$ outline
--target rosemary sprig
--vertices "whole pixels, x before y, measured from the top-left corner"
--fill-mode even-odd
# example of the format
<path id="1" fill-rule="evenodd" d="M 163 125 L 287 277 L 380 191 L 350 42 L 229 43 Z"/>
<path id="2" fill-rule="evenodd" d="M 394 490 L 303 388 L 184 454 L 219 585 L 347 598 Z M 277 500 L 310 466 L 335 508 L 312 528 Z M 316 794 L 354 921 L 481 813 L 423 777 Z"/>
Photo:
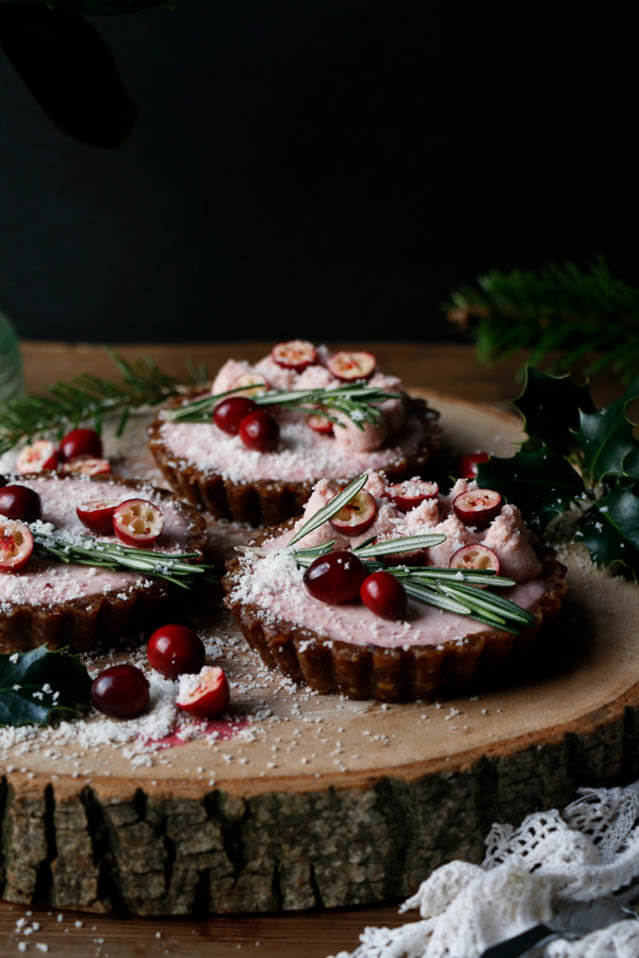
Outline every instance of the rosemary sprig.
<path id="1" fill-rule="evenodd" d="M 0 455 L 22 441 L 45 434 L 61 435 L 70 428 L 84 422 L 92 422 L 99 432 L 105 415 L 119 413 L 118 436 L 123 431 L 131 409 L 159 404 L 180 391 L 180 382 L 166 374 L 147 356 L 132 363 L 110 350 L 106 349 L 121 375 L 121 381 L 114 381 L 88 374 L 79 375 L 69 382 L 60 382 L 48 387 L 46 395 L 18 397 L 3 405 L 0 411 Z M 206 370 L 190 365 L 189 372 L 191 385 L 201 382 Z"/>
<path id="2" fill-rule="evenodd" d="M 269 390 L 251 397 L 258 406 L 298 407 L 301 411 L 311 414 L 320 414 L 339 426 L 343 425 L 337 417 L 329 415 L 331 410 L 344 414 L 362 430 L 365 422 L 377 423 L 382 414 L 375 404 L 391 398 L 401 398 L 401 394 L 388 392 L 378 387 L 370 386 L 365 383 L 356 383 L 352 385 L 330 389 L 286 390 Z M 237 392 L 244 391 L 246 387 L 240 387 L 215 395 L 203 396 L 174 410 L 167 411 L 165 418 L 173 422 L 210 422 L 212 409 L 223 399 Z"/>
<path id="3" fill-rule="evenodd" d="M 288 543 L 289 547 L 319 527 L 339 512 L 366 484 L 368 477 L 368 473 L 362 473 L 349 483 L 332 499 L 305 522 L 290 539 Z"/>
<path id="4" fill-rule="evenodd" d="M 29 525 L 38 552 L 51 556 L 61 562 L 117 570 L 124 569 L 140 572 L 149 577 L 165 580 L 183 588 L 189 588 L 194 579 L 210 571 L 211 566 L 187 561 L 201 558 L 200 552 L 174 553 L 160 553 L 145 549 L 140 549 L 105 540 L 100 540 L 88 535 L 77 536 L 71 539 L 61 534 L 50 524 L 37 521 Z"/>

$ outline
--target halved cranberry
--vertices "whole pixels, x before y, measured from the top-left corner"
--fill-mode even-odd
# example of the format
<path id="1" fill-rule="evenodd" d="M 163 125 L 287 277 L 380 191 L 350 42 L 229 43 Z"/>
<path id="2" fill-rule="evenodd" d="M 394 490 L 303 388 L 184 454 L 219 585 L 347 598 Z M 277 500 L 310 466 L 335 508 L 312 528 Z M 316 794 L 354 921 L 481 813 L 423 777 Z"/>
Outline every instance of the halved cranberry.
<path id="1" fill-rule="evenodd" d="M 77 506 L 76 511 L 78 517 L 86 527 L 97 534 L 106 535 L 113 533 L 113 515 L 115 508 L 119 505 L 119 501 L 99 500 L 92 500 L 83 503 Z"/>
<path id="2" fill-rule="evenodd" d="M 377 504 L 375 498 L 369 493 L 363 490 L 357 493 L 347 504 L 329 520 L 332 527 L 337 531 L 348 536 L 355 536 L 369 528 L 377 517 Z"/>
<path id="3" fill-rule="evenodd" d="M 502 497 L 497 491 L 488 489 L 468 490 L 458 495 L 453 502 L 453 508 L 456 515 L 464 524 L 484 529 L 500 511 L 502 504 Z"/>
<path id="4" fill-rule="evenodd" d="M 41 518 L 41 503 L 40 496 L 31 488 L 17 484 L 10 484 L 0 488 L 0 515 L 13 519 L 30 522 Z"/>
<path id="5" fill-rule="evenodd" d="M 330 357 L 327 363 L 328 370 L 337 378 L 344 381 L 351 381 L 371 378 L 376 367 L 376 357 L 369 352 L 361 352 L 341 351 Z"/>
<path id="6" fill-rule="evenodd" d="M 240 423 L 239 434 L 242 441 L 247 448 L 263 452 L 273 450 L 277 444 L 280 432 L 278 423 L 267 411 L 259 409 L 244 418 Z"/>
<path id="7" fill-rule="evenodd" d="M 138 716 L 147 708 L 149 701 L 149 683 L 144 674 L 139 668 L 129 664 L 121 664 L 104 669 L 93 681 L 91 688 L 91 697 L 96 708 L 103 713 L 113 717 L 122 718 L 132 718 Z"/>
<path id="8" fill-rule="evenodd" d="M 102 442 L 100 437 L 95 430 L 88 428 L 77 428 L 72 430 L 64 436 L 60 443 L 60 454 L 64 460 L 70 460 L 84 456 L 102 458 Z"/>
<path id="9" fill-rule="evenodd" d="M 407 607 L 407 595 L 403 586 L 399 580 L 390 573 L 383 571 L 377 571 L 368 576 L 363 582 L 360 588 L 360 596 L 365 605 L 377 615 L 386 619 L 400 619 L 405 618 Z"/>
<path id="10" fill-rule="evenodd" d="M 58 452 L 53 442 L 46 440 L 38 440 L 35 443 L 25 446 L 17 457 L 16 464 L 17 471 L 22 474 L 55 469 L 58 463 Z"/>
<path id="11" fill-rule="evenodd" d="M 164 522 L 163 515 L 160 509 L 150 501 L 142 499 L 130 499 L 120 503 L 113 511 L 113 529 L 117 537 L 123 542 L 128 545 L 144 548 L 153 544 L 161 533 Z"/>
<path id="12" fill-rule="evenodd" d="M 266 392 L 269 386 L 266 380 L 262 375 L 255 373 L 244 373 L 235 379 L 229 387 L 234 390 L 239 390 L 233 395 L 238 396 L 244 395 L 249 397 Z M 239 391 L 241 387 L 244 391 Z"/>
<path id="13" fill-rule="evenodd" d="M 86 457 L 77 457 L 61 464 L 59 472 L 64 475 L 84 475 L 88 476 L 107 475 L 111 474 L 111 464 L 109 460 L 104 458 Z"/>
<path id="14" fill-rule="evenodd" d="M 488 453 L 482 451 L 478 451 L 466 455 L 460 460 L 458 474 L 462 478 L 472 480 L 477 476 L 479 464 L 489 461 L 490 457 Z"/>
<path id="15" fill-rule="evenodd" d="M 479 543 L 473 543 L 461 547 L 452 555 L 449 561 L 449 567 L 456 569 L 466 569 L 488 571 L 492 571 L 499 575 L 500 569 L 500 563 L 497 554 L 491 549 Z"/>
<path id="16" fill-rule="evenodd" d="M 15 520 L 0 519 L 0 572 L 17 572 L 25 566 L 32 554 L 34 546 L 33 537 L 29 528 L 25 523 Z"/>
<path id="17" fill-rule="evenodd" d="M 412 479 L 406 481 L 390 485 L 386 491 L 393 502 L 400 511 L 406 513 L 419 505 L 427 499 L 436 498 L 439 491 L 437 482 L 431 482 L 419 479 Z"/>
<path id="18" fill-rule="evenodd" d="M 188 690 L 181 690 L 176 702 L 177 706 L 181 709 L 200 718 L 215 718 L 221 714 L 227 709 L 230 698 L 230 692 L 227 678 L 222 668 L 215 666 L 206 666 L 200 672 L 199 679 L 195 687 Z"/>
<path id="19" fill-rule="evenodd" d="M 244 418 L 259 408 L 254 401 L 246 396 L 235 395 L 228 397 L 220 402 L 215 408 L 213 412 L 213 420 L 216 426 L 223 431 L 231 435 L 237 435 L 241 422 Z"/>
<path id="20" fill-rule="evenodd" d="M 294 340 L 286 342 L 280 343 L 274 346 L 271 352 L 271 357 L 277 365 L 300 372 L 317 362 L 317 353 L 312 343 L 307 341 L 299 340 Z"/>
<path id="21" fill-rule="evenodd" d="M 203 665 L 205 656 L 204 646 L 198 635 L 191 629 L 183 625 L 169 624 L 159 628 L 150 636 L 147 646 L 147 654 L 149 663 L 154 670 L 169 678 L 174 679 L 181 674 L 199 672 Z"/>
<path id="22" fill-rule="evenodd" d="M 320 414 L 313 414 L 308 416 L 306 421 L 309 427 L 320 434 L 329 435 L 333 435 L 334 431 L 333 424 L 329 418 Z"/>
<path id="23" fill-rule="evenodd" d="M 358 597 L 360 588 L 367 574 L 365 567 L 359 558 L 348 550 L 338 550 L 319 557 L 308 567 L 304 574 L 303 581 L 309 593 L 316 599 L 331 604 L 341 604 L 352 601 Z"/>

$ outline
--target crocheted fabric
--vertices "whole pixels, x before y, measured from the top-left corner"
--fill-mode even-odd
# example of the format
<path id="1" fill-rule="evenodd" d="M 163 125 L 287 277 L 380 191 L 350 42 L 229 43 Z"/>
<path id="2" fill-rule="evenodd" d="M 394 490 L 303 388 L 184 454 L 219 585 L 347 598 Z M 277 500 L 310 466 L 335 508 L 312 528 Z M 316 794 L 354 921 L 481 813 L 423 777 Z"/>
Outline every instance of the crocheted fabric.
<path id="1" fill-rule="evenodd" d="M 486 839 L 486 854 L 481 866 L 455 860 L 437 869 L 401 907 L 400 912 L 418 909 L 422 919 L 395 929 L 367 928 L 360 937 L 361 945 L 350 955 L 342 951 L 336 958 L 476 958 L 487 946 L 516 935 L 539 922 L 552 925 L 553 917 L 561 908 L 563 917 L 585 907 L 577 903 L 594 902 L 605 921 L 607 903 L 594 901 L 630 884 L 639 874 L 639 782 L 625 788 L 581 790 L 580 797 L 561 812 L 555 810 L 529 815 L 519 826 L 493 825 Z M 639 954 L 639 920 L 631 917 L 574 940 L 556 939 L 534 953 L 549 958 L 637 958 Z"/>

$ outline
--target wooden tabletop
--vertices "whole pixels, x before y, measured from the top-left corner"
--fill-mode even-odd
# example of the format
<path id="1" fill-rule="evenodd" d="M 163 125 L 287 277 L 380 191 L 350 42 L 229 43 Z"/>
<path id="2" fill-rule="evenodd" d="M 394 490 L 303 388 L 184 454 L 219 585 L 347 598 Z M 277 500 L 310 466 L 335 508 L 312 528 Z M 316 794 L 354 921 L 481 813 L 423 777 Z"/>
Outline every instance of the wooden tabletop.
<path id="1" fill-rule="evenodd" d="M 64 914 L 0 903 L 0 956 L 19 953 L 18 942 L 26 943 L 28 954 L 38 954 L 46 949 L 53 955 L 131 958 L 135 956 L 178 955 L 185 957 L 211 955 L 224 958 L 239 954 L 283 958 L 324 958 L 341 950 L 352 950 L 357 944 L 359 934 L 367 924 L 394 926 L 403 922 L 394 906 L 268 916 L 213 917 L 204 919 L 125 919 L 68 912 Z M 517 395 L 522 384 L 513 377 L 522 357 L 490 369 L 477 365 L 471 345 L 408 343 L 366 343 L 366 348 L 376 353 L 381 369 L 399 375 L 407 385 L 419 386 L 472 401 L 503 404 Z M 23 350 L 28 391 L 35 391 L 56 380 L 69 378 L 83 371 L 108 376 L 113 368 L 105 352 L 97 346 L 53 343 L 24 343 Z M 267 352 L 267 343 L 228 343 L 167 345 L 147 344 L 116 347 L 127 359 L 145 354 L 153 357 L 166 371 L 180 376 L 187 358 L 206 363 L 212 373 L 230 356 L 255 360 Z M 597 402 L 607 402 L 619 395 L 620 387 L 612 378 L 602 377 L 592 385 Z"/>

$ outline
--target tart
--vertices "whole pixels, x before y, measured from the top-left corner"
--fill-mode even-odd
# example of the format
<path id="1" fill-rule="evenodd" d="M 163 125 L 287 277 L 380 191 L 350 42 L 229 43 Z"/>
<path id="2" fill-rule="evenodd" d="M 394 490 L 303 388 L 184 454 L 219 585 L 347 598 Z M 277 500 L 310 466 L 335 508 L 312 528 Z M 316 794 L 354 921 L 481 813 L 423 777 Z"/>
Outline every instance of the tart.
<path id="1" fill-rule="evenodd" d="M 26 650 L 44 644 L 52 648 L 66 647 L 79 651 L 119 646 L 141 630 L 149 628 L 172 608 L 190 596 L 185 589 L 137 572 L 63 563 L 35 551 L 23 566 L 15 571 L 0 571 L 0 651 Z M 161 554 L 195 553 L 194 563 L 203 557 L 206 538 L 205 520 L 196 510 L 173 497 L 170 492 L 139 482 L 39 473 L 5 478 L 6 482 L 28 487 L 40 497 L 42 524 L 52 523 L 59 533 L 72 540 L 82 534 L 118 542 L 113 535 L 97 534 L 78 517 L 77 506 L 97 501 L 119 504 L 129 500 L 139 500 L 150 504 L 162 513 L 163 527 L 155 542 L 144 547 Z M 0 515 L 4 527 L 13 520 Z"/>
<path id="2" fill-rule="evenodd" d="M 169 402 L 150 425 L 150 447 L 156 461 L 171 486 L 185 499 L 218 517 L 257 526 L 276 524 L 301 512 L 315 482 L 322 478 L 350 478 L 366 469 L 383 470 L 395 481 L 423 472 L 427 462 L 439 446 L 438 414 L 422 400 L 407 395 L 399 379 L 379 373 L 371 353 L 341 353 L 330 355 L 327 349 L 300 340 L 278 345 L 255 365 L 229 359 L 219 372 L 211 386 L 211 396 L 244 388 L 248 396 L 271 390 L 333 390 L 350 382 L 364 383 L 397 396 L 375 404 L 380 413 L 376 423 L 358 424 L 344 415 L 335 413 L 338 423 L 305 409 L 268 405 L 268 413 L 275 420 L 278 436 L 263 449 L 253 447 L 242 425 L 233 434 L 219 427 L 210 415 L 207 422 L 173 422 L 168 419 L 174 410 L 196 398 L 195 394 Z"/>
<path id="3" fill-rule="evenodd" d="M 502 504 L 498 514 L 477 526 L 458 516 L 454 502 L 461 496 L 473 499 L 477 484 L 458 479 L 448 495 L 434 494 L 407 511 L 398 508 L 395 483 L 390 491 L 386 478 L 372 474 L 365 489 L 377 505 L 374 521 L 363 531 L 349 538 L 327 522 L 295 544 L 297 548 L 318 546 L 335 538 L 334 549 L 349 551 L 375 536 L 378 541 L 435 532 L 447 538 L 416 558 L 420 565 L 455 569 L 469 567 L 459 564 L 459 552 L 475 544 L 479 557 L 476 568 L 496 570 L 516 583 L 498 594 L 530 613 L 529 622 L 514 633 L 408 598 L 406 613 L 397 619 L 383 618 L 358 601 L 335 604 L 312 597 L 304 583 L 305 575 L 287 545 L 295 531 L 335 495 L 335 484 L 324 480 L 317 484 L 301 519 L 259 534 L 243 553 L 229 562 L 223 582 L 225 601 L 247 640 L 267 665 L 318 691 L 340 693 L 352 698 L 402 701 L 456 695 L 496 675 L 501 679 L 557 613 L 566 590 L 565 569 L 551 550 L 541 547 L 527 531 L 516 506 Z M 486 554 L 497 558 L 486 566 Z M 405 555 L 395 559 L 405 563 Z"/>

